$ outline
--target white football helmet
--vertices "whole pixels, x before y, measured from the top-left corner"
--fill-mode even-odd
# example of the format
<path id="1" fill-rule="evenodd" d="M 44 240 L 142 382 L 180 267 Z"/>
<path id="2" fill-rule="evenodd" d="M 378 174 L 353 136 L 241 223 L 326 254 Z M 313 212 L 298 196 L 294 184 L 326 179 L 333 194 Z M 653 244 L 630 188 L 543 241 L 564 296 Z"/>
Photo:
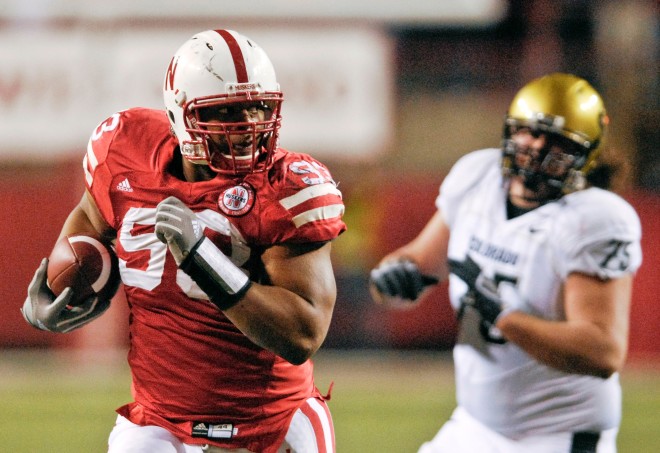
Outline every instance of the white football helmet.
<path id="1" fill-rule="evenodd" d="M 250 39 L 232 30 L 208 30 L 195 35 L 181 46 L 172 59 L 167 70 L 164 82 L 164 100 L 171 127 L 179 142 L 182 155 L 191 162 L 209 166 L 218 173 L 242 174 L 266 170 L 272 161 L 281 122 L 281 105 L 283 98 L 272 63 L 262 48 Z M 205 122 L 204 109 L 220 109 L 224 112 L 236 110 L 236 104 L 256 106 L 261 112 L 256 118 L 241 119 L 235 115 L 230 121 Z M 222 140 L 224 147 L 216 145 Z M 241 143 L 239 153 L 237 141 Z"/>

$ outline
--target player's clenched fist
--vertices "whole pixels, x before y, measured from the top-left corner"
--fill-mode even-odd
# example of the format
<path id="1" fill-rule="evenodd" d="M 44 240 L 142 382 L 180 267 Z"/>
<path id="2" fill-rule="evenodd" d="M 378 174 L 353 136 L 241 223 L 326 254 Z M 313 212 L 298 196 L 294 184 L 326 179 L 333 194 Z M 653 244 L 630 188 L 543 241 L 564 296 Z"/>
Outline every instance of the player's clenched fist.
<path id="1" fill-rule="evenodd" d="M 172 195 L 158 204 L 156 215 L 155 233 L 160 241 L 167 244 L 170 251 L 174 257 L 177 264 L 180 266 L 185 259 L 203 237 L 203 228 L 194 212 L 187 207 L 182 201 Z"/>
<path id="2" fill-rule="evenodd" d="M 371 285 L 382 295 L 412 301 L 416 300 L 424 289 L 429 286 L 438 283 L 438 279 L 428 276 L 422 274 L 415 263 L 409 260 L 394 261 L 386 262 L 371 271 L 370 276 Z"/>
<path id="3" fill-rule="evenodd" d="M 245 295 L 251 284 L 248 276 L 217 248 L 215 244 L 203 235 L 203 227 L 195 213 L 176 197 L 171 196 L 159 203 L 157 207 L 155 232 L 160 241 L 167 244 L 179 268 L 188 274 L 208 296 L 211 301 L 222 310 L 230 308 L 234 305 Z"/>
<path id="4" fill-rule="evenodd" d="M 81 327 L 85 325 L 105 312 L 110 306 L 110 299 L 101 299 L 95 295 L 74 307 L 70 307 L 69 303 L 76 299 L 72 288 L 66 288 L 57 298 L 48 287 L 46 274 L 48 259 L 43 259 L 34 276 L 28 288 L 28 294 L 21 311 L 26 321 L 33 326 L 46 331 L 65 333 Z"/>

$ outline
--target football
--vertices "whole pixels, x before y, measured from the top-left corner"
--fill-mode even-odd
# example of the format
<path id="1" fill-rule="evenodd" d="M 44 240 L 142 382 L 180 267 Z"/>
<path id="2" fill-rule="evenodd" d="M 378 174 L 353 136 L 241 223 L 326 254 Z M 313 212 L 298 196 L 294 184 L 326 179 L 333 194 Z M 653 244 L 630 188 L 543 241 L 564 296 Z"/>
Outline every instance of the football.
<path id="1" fill-rule="evenodd" d="M 97 295 L 104 299 L 110 299 L 114 294 L 119 283 L 118 261 L 116 255 L 112 249 L 102 243 L 97 235 L 91 234 L 76 234 L 63 237 L 56 243 L 50 255 L 47 270 L 47 284 L 56 296 L 62 293 L 66 287 L 72 287 L 74 294 L 74 300 L 69 304 L 75 306 L 81 304 L 91 296 Z"/>

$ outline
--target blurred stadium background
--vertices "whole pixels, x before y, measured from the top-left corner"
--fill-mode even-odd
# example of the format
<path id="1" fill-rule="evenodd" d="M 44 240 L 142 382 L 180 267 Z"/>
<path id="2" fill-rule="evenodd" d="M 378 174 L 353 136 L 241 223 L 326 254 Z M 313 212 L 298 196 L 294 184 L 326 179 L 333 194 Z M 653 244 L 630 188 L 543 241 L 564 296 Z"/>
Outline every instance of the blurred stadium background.
<path id="1" fill-rule="evenodd" d="M 656 300 L 660 290 L 660 155 L 658 151 L 658 3 L 650 0 L 368 0 L 190 1 L 0 0 L 0 204 L 6 220 L 2 223 L 0 300 L 4 314 L 0 320 L 0 450 L 15 452 L 66 452 L 103 451 L 115 409 L 129 398 L 129 378 L 124 359 L 127 333 L 126 306 L 119 296 L 105 317 L 77 332 L 57 337 L 27 327 L 18 311 L 38 260 L 49 253 L 67 213 L 77 203 L 84 186 L 80 165 L 89 134 L 101 120 L 118 110 L 138 105 L 161 108 L 161 83 L 169 59 L 183 41 L 203 28 L 233 28 L 255 39 L 271 56 L 286 98 L 281 146 L 313 154 L 328 164 L 346 199 L 348 231 L 333 246 L 339 292 L 335 318 L 324 348 L 316 360 L 318 386 L 324 391 L 334 380 L 333 405 L 339 452 L 414 452 L 419 444 L 432 436 L 454 407 L 450 351 L 455 325 L 443 286 L 409 312 L 387 312 L 371 305 L 366 286 L 368 270 L 383 254 L 410 239 L 432 214 L 437 187 L 451 164 L 465 152 L 499 144 L 503 115 L 514 92 L 529 79 L 553 71 L 571 72 L 589 79 L 604 96 L 612 121 L 606 159 L 618 167 L 615 189 L 635 206 L 642 218 L 644 263 L 635 283 L 628 365 L 623 375 L 625 407 L 620 440 L 621 452 L 656 452 L 660 446 L 660 314 Z"/>

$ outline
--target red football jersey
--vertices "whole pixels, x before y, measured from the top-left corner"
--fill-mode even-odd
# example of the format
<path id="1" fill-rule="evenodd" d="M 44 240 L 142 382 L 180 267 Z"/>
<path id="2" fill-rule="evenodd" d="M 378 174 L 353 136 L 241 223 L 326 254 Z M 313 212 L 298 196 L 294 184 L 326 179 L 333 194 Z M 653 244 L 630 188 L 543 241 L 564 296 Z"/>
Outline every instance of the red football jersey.
<path id="1" fill-rule="evenodd" d="M 187 443 L 210 443 L 227 447 L 241 447 L 256 451 L 268 451 L 283 439 L 293 413 L 306 398 L 318 394 L 313 382 L 311 361 L 297 367 L 251 342 L 212 304 L 191 278 L 178 268 L 166 245 L 157 239 L 154 228 L 157 203 L 169 196 L 177 196 L 194 211 L 205 225 L 205 234 L 238 266 L 249 272 L 251 280 L 259 282 L 264 277 L 260 257 L 263 250 L 277 243 L 331 241 L 344 231 L 342 198 L 326 167 L 309 156 L 277 149 L 271 171 L 238 177 L 219 175 L 210 181 L 186 182 L 170 173 L 178 143 L 171 132 L 164 110 L 132 109 L 117 113 L 99 125 L 91 137 L 83 164 L 87 187 L 105 220 L 117 231 L 116 250 L 130 312 L 130 349 L 128 358 L 132 372 L 134 402 L 117 410 L 136 424 L 155 424 L 167 428 Z"/>

